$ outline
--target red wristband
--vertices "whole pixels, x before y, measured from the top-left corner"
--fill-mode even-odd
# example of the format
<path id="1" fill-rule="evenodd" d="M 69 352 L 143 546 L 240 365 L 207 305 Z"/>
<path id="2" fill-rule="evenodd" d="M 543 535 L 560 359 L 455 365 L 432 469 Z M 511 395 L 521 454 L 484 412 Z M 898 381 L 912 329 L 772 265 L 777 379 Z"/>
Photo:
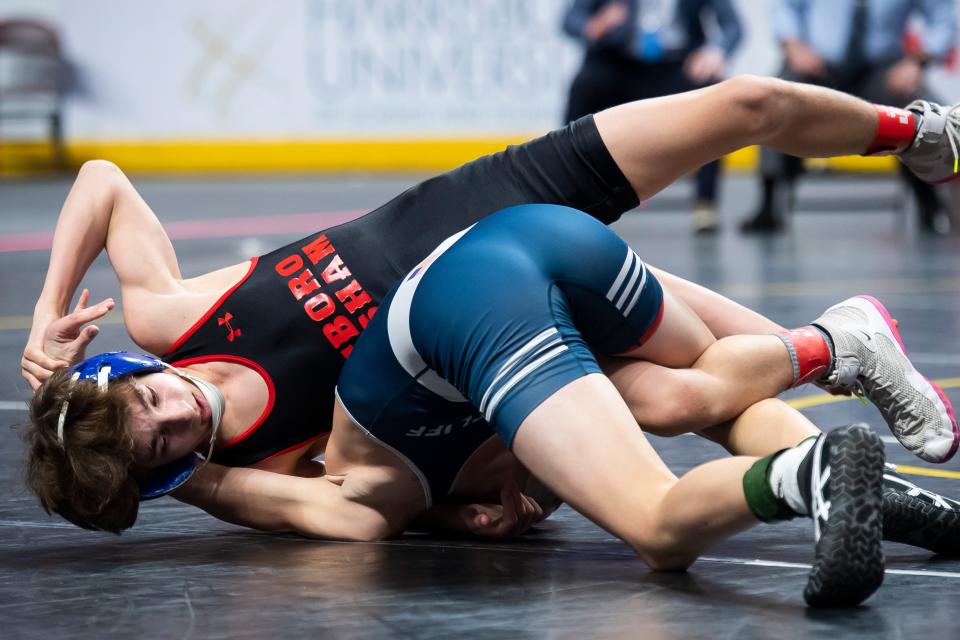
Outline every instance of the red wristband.
<path id="1" fill-rule="evenodd" d="M 889 155 L 904 151 L 912 142 L 916 134 L 916 117 L 914 113 L 906 110 L 887 106 L 875 105 L 878 113 L 878 126 L 876 136 L 868 148 L 862 155 L 868 156 L 873 155 Z"/>

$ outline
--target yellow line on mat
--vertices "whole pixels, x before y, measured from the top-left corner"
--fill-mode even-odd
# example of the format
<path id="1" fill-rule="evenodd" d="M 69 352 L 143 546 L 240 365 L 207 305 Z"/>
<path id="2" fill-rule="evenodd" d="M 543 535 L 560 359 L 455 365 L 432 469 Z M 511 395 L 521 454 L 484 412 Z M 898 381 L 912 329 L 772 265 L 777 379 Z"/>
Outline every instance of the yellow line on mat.
<path id="1" fill-rule="evenodd" d="M 851 396 L 837 396 L 824 393 L 820 393 L 815 395 L 795 397 L 786 401 L 790 406 L 796 409 L 801 409 L 835 403 L 856 400 Z M 953 377 L 934 380 L 935 384 L 943 389 L 960 387 L 960 377 Z"/>
<path id="2" fill-rule="evenodd" d="M 908 475 L 912 475 L 952 479 L 956 479 L 960 480 L 960 472 L 920 467 L 907 466 L 896 464 L 897 472 Z"/>
<path id="3" fill-rule="evenodd" d="M 848 401 L 854 398 L 843 396 L 836 396 L 823 393 L 810 396 L 805 396 L 793 398 L 786 400 L 787 404 L 798 410 L 816 406 Z"/>
<path id="4" fill-rule="evenodd" d="M 855 398 L 844 396 L 836 396 L 823 393 L 813 395 L 798 397 L 787 400 L 788 404 L 796 409 L 800 409 L 846 401 L 854 400 Z M 960 480 L 960 472 L 940 469 L 902 465 L 897 465 L 897 471 L 902 474 Z M 944 389 L 960 387 L 960 377 L 954 377 L 935 380 L 936 384 Z"/>

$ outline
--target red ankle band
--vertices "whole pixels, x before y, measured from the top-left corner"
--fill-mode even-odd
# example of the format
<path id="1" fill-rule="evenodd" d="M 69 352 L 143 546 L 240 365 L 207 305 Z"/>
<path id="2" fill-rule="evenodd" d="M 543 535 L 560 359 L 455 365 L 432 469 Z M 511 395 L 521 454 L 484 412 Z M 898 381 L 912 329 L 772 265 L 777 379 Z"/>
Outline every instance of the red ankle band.
<path id="1" fill-rule="evenodd" d="M 887 106 L 875 105 L 878 113 L 878 126 L 875 138 L 868 148 L 862 155 L 868 156 L 875 155 L 889 155 L 904 151 L 912 142 L 916 134 L 916 117 L 914 113 L 906 110 Z"/>
<path id="2" fill-rule="evenodd" d="M 777 334 L 787 347 L 793 363 L 794 375 L 793 387 L 817 380 L 826 373 L 831 362 L 831 356 L 830 349 L 822 334 L 812 327 L 807 326 L 797 329 L 790 330 Z"/>

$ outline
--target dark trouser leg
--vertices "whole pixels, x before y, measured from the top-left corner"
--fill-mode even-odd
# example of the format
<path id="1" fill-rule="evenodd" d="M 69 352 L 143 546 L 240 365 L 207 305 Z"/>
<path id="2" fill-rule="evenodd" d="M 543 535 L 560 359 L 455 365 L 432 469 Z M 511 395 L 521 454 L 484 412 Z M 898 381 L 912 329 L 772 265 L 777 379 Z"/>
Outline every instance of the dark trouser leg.
<path id="1" fill-rule="evenodd" d="M 718 187 L 721 170 L 721 160 L 716 160 L 705 165 L 697 171 L 695 179 L 695 196 L 693 210 L 693 228 L 696 233 L 712 233 L 717 231 L 718 227 L 716 212 Z M 682 61 L 674 61 L 648 66 L 655 71 L 656 85 L 647 92 L 650 98 L 680 93 L 698 89 L 715 83 L 695 84 L 685 75 Z"/>
<path id="2" fill-rule="evenodd" d="M 785 218 L 792 208 L 795 179 L 804 171 L 801 159 L 783 154 L 763 146 L 760 159 L 761 191 L 759 207 L 753 216 L 743 221 L 740 226 L 741 231 L 747 233 L 763 233 L 778 232 L 785 227 Z"/>
<path id="3" fill-rule="evenodd" d="M 938 235 L 949 233 L 950 229 L 950 222 L 943 203 L 933 186 L 918 178 L 902 164 L 899 167 L 900 173 L 913 194 L 917 204 L 918 224 L 922 232 Z"/>
<path id="4" fill-rule="evenodd" d="M 924 182 L 918 178 L 903 165 L 900 165 L 900 173 L 914 197 L 917 205 L 918 221 L 920 230 L 927 233 L 940 234 L 950 232 L 950 222 L 943 202 L 933 185 Z M 925 86 L 915 95 L 893 95 L 886 88 L 886 75 L 895 61 L 870 67 L 863 75 L 861 89 L 854 94 L 872 102 L 899 107 L 905 106 L 911 101 L 921 98 L 933 101 L 939 101 Z"/>
<path id="5" fill-rule="evenodd" d="M 68 167 L 68 161 L 64 144 L 61 113 L 58 108 L 51 116 L 50 124 L 52 145 L 53 145 L 55 167 L 59 171 L 65 171 Z"/>
<path id="6" fill-rule="evenodd" d="M 796 180 L 803 171 L 803 161 L 799 158 L 786 155 L 763 146 L 760 161 L 761 191 L 759 207 L 752 217 L 745 219 L 740 226 L 741 231 L 747 233 L 765 233 L 778 232 L 784 228 L 786 218 L 792 209 L 793 203 L 794 187 Z M 832 71 L 825 77 L 812 77 L 800 76 L 785 68 L 779 76 L 785 80 L 835 88 L 839 80 Z"/>
<path id="7" fill-rule="evenodd" d="M 571 122 L 598 110 L 598 105 L 604 102 L 599 94 L 601 93 L 603 80 L 590 68 L 585 65 L 576 75 L 571 85 L 564 117 L 564 123 Z"/>
<path id="8" fill-rule="evenodd" d="M 575 76 L 570 88 L 564 123 L 569 122 L 613 106 L 640 98 L 633 95 L 634 72 L 630 65 L 614 56 L 594 53 L 587 55 L 581 68 Z"/>
<path id="9" fill-rule="evenodd" d="M 717 219 L 717 189 L 722 160 L 716 160 L 701 167 L 696 174 L 696 194 L 693 212 L 693 229 L 696 234 L 713 234 L 720 228 Z"/>
<path id="10" fill-rule="evenodd" d="M 659 90 L 650 97 L 680 93 L 697 89 L 714 84 L 712 81 L 702 85 L 691 82 L 684 73 L 682 61 L 655 65 L 659 72 Z M 717 160 L 709 163 L 700 168 L 696 175 L 696 188 L 695 197 L 697 205 L 706 205 L 712 207 L 716 205 L 718 186 L 721 170 L 721 161 Z"/>
<path id="11" fill-rule="evenodd" d="M 717 189 L 720 170 L 720 160 L 716 160 L 705 165 L 698 171 L 696 178 L 696 199 L 698 203 L 707 203 L 711 205 L 715 204 L 717 197 Z"/>

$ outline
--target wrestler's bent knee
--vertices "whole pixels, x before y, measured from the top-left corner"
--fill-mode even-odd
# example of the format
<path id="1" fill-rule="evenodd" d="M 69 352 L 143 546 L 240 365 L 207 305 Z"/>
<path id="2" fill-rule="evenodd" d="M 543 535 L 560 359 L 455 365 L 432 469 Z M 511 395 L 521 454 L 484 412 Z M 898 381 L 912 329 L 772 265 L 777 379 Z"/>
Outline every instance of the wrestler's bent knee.
<path id="1" fill-rule="evenodd" d="M 640 547 L 636 545 L 631 545 L 640 558 L 645 562 L 651 570 L 661 572 L 673 572 L 684 571 L 690 567 L 697 559 L 697 554 L 693 554 L 677 550 L 661 549 L 652 549 Z"/>
<path id="2" fill-rule="evenodd" d="M 708 427 L 723 421 L 724 407 L 720 405 L 721 399 L 715 394 L 711 394 L 705 386 L 694 380 L 679 379 L 669 383 L 656 390 L 656 399 L 646 398 L 642 399 L 636 395 L 625 394 L 625 399 L 639 425 L 646 431 L 658 436 L 671 437 Z"/>
<path id="3" fill-rule="evenodd" d="M 786 83 L 780 79 L 751 75 L 741 75 L 726 81 L 720 85 L 726 91 L 730 101 L 730 116 L 736 118 L 744 132 L 752 138 L 766 138 L 772 136 L 785 120 L 784 114 L 786 106 Z"/>
<path id="4" fill-rule="evenodd" d="M 78 178 L 83 177 L 99 175 L 109 175 L 121 172 L 118 166 L 114 163 L 108 160 L 102 159 L 92 159 L 84 162 L 81 166 L 78 172 Z"/>
<path id="5" fill-rule="evenodd" d="M 648 504 L 641 517 L 635 521 L 639 525 L 631 529 L 624 537 L 625 541 L 653 571 L 683 571 L 695 562 L 699 553 L 691 550 L 691 544 L 674 528 L 669 525 L 663 514 L 665 509 L 669 510 L 670 505 L 665 502 L 669 484 L 661 488 L 663 492 L 659 499 L 654 498 L 656 504 Z M 650 487 L 651 493 L 657 494 L 660 490 Z"/>
<path id="6" fill-rule="evenodd" d="M 89 160 L 83 163 L 78 173 L 75 182 L 78 187 L 83 189 L 96 204 L 96 206 L 108 206 L 115 200 L 124 181 L 124 174 L 115 164 L 107 160 Z"/>

